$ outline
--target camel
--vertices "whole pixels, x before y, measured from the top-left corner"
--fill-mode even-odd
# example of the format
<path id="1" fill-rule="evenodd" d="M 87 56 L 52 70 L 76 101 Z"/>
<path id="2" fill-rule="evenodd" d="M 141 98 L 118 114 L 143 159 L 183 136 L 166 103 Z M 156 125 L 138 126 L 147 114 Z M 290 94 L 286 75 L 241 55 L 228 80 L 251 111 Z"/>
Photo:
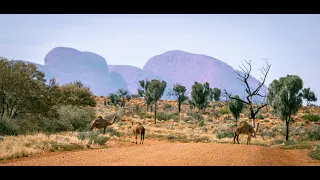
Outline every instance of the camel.
<path id="1" fill-rule="evenodd" d="M 135 136 L 136 142 L 137 145 L 137 135 L 140 134 L 140 144 L 143 144 L 144 140 L 145 133 L 145 129 L 140 122 L 137 122 L 135 126 L 134 123 L 130 118 L 129 122 L 130 121 L 132 125 L 131 129 L 132 129 Z"/>
<path id="2" fill-rule="evenodd" d="M 0 141 L 3 141 L 4 139 L 4 137 L 2 136 L 0 136 Z"/>
<path id="3" fill-rule="evenodd" d="M 234 142 L 235 144 L 235 139 L 237 139 L 238 144 L 240 144 L 238 140 L 239 136 L 242 132 L 242 134 L 247 134 L 248 136 L 247 141 L 247 145 L 249 145 L 251 140 L 251 137 L 256 137 L 256 132 L 258 132 L 259 124 L 258 122 L 257 125 L 256 130 L 254 130 L 253 126 L 249 125 L 247 122 L 243 121 L 242 121 L 239 126 L 235 128 L 234 133 Z"/>
<path id="4" fill-rule="evenodd" d="M 114 116 L 113 121 L 114 122 L 111 122 L 102 118 L 101 116 L 98 116 L 98 118 L 94 120 L 90 123 L 91 127 L 90 126 L 90 131 L 94 129 L 94 128 L 101 129 L 103 128 L 104 129 L 103 134 L 105 134 L 105 129 L 106 131 L 107 126 L 112 126 L 110 125 L 114 124 L 116 117 L 117 116 Z"/>

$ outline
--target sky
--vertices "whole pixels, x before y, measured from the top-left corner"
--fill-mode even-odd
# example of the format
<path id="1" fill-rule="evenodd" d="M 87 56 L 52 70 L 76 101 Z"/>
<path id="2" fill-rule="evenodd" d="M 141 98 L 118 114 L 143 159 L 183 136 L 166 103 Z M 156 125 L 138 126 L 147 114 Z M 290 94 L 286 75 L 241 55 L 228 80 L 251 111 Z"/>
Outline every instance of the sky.
<path id="1" fill-rule="evenodd" d="M 320 64 L 320 15 L 304 14 L 283 14 L 279 15 L 273 14 L 259 14 L 255 15 L 237 14 L 228 15 L 224 14 L 138 14 L 46 14 L 27 14 L 11 15 L 0 14 L 0 21 L 0 56 L 12 59 L 26 60 L 44 65 L 44 59 L 47 53 L 55 47 L 70 47 L 82 51 L 87 51 L 99 54 L 106 59 L 107 63 L 113 65 L 131 65 L 142 68 L 150 58 L 170 50 L 180 50 L 196 54 L 202 54 L 216 58 L 228 64 L 237 69 L 244 59 L 252 61 L 252 75 L 258 79 L 261 75 L 259 69 L 266 63 L 262 59 L 268 58 L 271 68 L 266 81 L 266 86 L 275 79 L 291 74 L 300 76 L 304 82 L 304 87 L 310 87 L 318 95 L 320 91 L 320 85 L 316 79 Z"/>

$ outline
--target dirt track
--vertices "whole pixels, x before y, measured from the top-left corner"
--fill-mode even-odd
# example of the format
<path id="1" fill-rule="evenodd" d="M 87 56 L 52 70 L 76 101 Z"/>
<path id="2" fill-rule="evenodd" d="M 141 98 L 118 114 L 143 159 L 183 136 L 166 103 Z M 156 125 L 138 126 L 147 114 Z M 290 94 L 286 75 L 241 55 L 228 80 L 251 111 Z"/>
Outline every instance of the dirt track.
<path id="1" fill-rule="evenodd" d="M 225 144 L 203 143 L 168 143 L 149 141 L 146 140 L 144 145 L 131 144 L 130 147 L 117 147 L 105 149 L 70 152 L 49 153 L 45 155 L 0 162 L 0 165 L 19 166 L 34 166 L 32 165 L 41 166 L 190 166 L 274 166 L 294 166 L 303 165 L 320 166 L 320 161 L 315 161 L 308 158 L 305 151 L 282 150 L 280 149 L 257 146 L 253 145 L 249 146 L 241 144 Z"/>

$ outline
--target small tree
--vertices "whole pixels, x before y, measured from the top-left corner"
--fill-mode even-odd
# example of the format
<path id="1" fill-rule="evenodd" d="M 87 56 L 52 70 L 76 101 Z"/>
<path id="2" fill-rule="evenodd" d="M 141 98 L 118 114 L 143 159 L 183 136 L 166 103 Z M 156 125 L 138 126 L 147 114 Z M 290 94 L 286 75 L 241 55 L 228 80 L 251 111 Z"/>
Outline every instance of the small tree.
<path id="1" fill-rule="evenodd" d="M 286 127 L 286 140 L 290 139 L 289 138 L 289 125 L 292 120 L 291 116 L 297 113 L 300 106 L 301 108 L 302 104 L 302 95 L 303 94 L 299 93 L 303 86 L 303 82 L 301 78 L 299 76 L 293 75 L 288 75 L 285 77 L 283 77 L 278 80 L 274 80 L 269 86 L 269 92 L 267 98 L 267 100 L 271 107 L 272 107 L 275 114 L 279 115 L 280 119 L 284 121 L 285 121 Z"/>
<path id="2" fill-rule="evenodd" d="M 12 61 L 5 58 L 0 58 L 0 120 L 5 116 L 10 119 L 15 118 L 20 115 L 25 114 L 31 115 L 36 114 L 47 115 L 51 113 L 52 108 L 55 104 L 55 99 L 51 95 L 52 91 L 51 87 L 45 84 L 44 73 L 37 70 L 37 68 L 34 64 L 30 64 L 19 61 Z"/>
<path id="3" fill-rule="evenodd" d="M 249 84 L 249 80 L 251 76 L 250 74 L 251 72 L 251 61 L 246 61 L 245 59 L 246 65 L 242 64 L 242 66 L 239 66 L 242 71 L 243 72 L 238 71 L 234 71 L 238 77 L 236 78 L 245 84 L 245 90 L 247 94 L 246 100 L 245 100 L 238 98 L 232 97 L 231 93 L 228 93 L 224 88 L 224 93 L 226 97 L 226 101 L 230 100 L 231 99 L 237 100 L 242 102 L 248 106 L 250 111 L 250 116 L 252 120 L 252 125 L 255 129 L 255 117 L 260 110 L 264 107 L 267 106 L 267 103 L 262 103 L 264 104 L 259 105 L 255 108 L 253 104 L 253 98 L 256 97 L 266 97 L 266 95 L 262 95 L 260 91 L 264 84 L 267 76 L 271 66 L 268 63 L 266 59 L 266 66 L 261 69 L 262 76 L 258 86 L 254 89 L 253 90 Z"/>
<path id="4" fill-rule="evenodd" d="M 306 100 L 307 102 L 307 106 L 311 105 L 310 104 L 310 102 L 316 102 L 317 100 L 317 99 L 314 92 L 311 91 L 310 88 L 304 88 L 302 91 L 302 95 L 301 93 L 302 98 Z"/>
<path id="5" fill-rule="evenodd" d="M 214 88 L 213 91 L 213 97 L 215 101 L 220 101 L 221 91 L 219 88 Z"/>
<path id="6" fill-rule="evenodd" d="M 141 97 L 143 97 L 147 106 L 147 111 L 149 110 L 149 106 L 150 106 L 153 100 L 152 99 L 148 93 L 148 87 L 150 83 L 150 81 L 146 80 L 140 80 L 139 82 L 138 95 Z"/>
<path id="7" fill-rule="evenodd" d="M 110 100 L 110 101 L 114 106 L 119 105 L 120 105 L 120 100 L 118 95 L 114 93 L 110 93 L 108 97 Z"/>
<path id="8" fill-rule="evenodd" d="M 210 94 L 210 90 L 209 83 L 207 82 L 203 84 L 197 82 L 196 81 L 192 87 L 191 98 L 192 96 L 192 101 L 197 108 L 200 114 L 202 114 L 202 110 L 206 107 L 207 107 L 209 99 Z"/>
<path id="9" fill-rule="evenodd" d="M 77 81 L 77 82 L 65 84 L 66 85 L 59 86 L 58 92 L 57 94 L 59 98 L 56 100 L 58 104 L 68 105 L 79 106 L 89 106 L 94 107 L 96 106 L 96 102 L 94 98 L 94 94 L 90 91 L 88 87 L 83 86 L 79 86 L 79 83 L 82 84 L 80 81 Z"/>
<path id="10" fill-rule="evenodd" d="M 151 100 L 152 98 L 155 107 L 154 108 L 154 121 L 156 125 L 156 118 L 157 102 L 162 96 L 164 92 L 166 87 L 166 83 L 165 81 L 161 81 L 157 79 L 153 79 L 148 85 L 147 90 L 148 100 L 150 96 Z"/>
<path id="11" fill-rule="evenodd" d="M 177 99 L 178 103 L 178 111 L 180 114 L 181 110 L 181 106 L 182 102 L 183 102 L 189 98 L 186 95 L 186 90 L 185 86 L 181 86 L 183 85 L 177 83 L 177 84 L 174 85 L 172 91 L 171 90 L 168 94 L 168 96 L 173 96 Z"/>
<path id="12" fill-rule="evenodd" d="M 244 107 L 244 104 L 240 101 L 238 101 L 234 99 L 232 99 L 229 103 L 228 105 L 229 109 L 230 110 L 232 114 L 235 119 L 236 125 L 237 123 L 237 122 Z M 236 94 L 235 98 L 239 98 L 239 99 L 241 98 L 237 95 Z"/>
<path id="13" fill-rule="evenodd" d="M 131 95 L 130 95 L 128 90 L 121 89 L 117 89 L 119 90 L 115 93 L 117 94 L 111 93 L 110 92 L 109 97 L 111 102 L 114 106 L 119 105 L 121 107 L 125 107 L 126 101 L 130 102 L 129 101 L 131 100 Z"/>
<path id="14" fill-rule="evenodd" d="M 131 95 L 130 95 L 128 90 L 120 89 L 118 89 L 117 94 L 118 98 L 119 96 L 120 101 L 120 105 L 121 107 L 125 107 L 126 101 L 128 101 L 128 103 L 131 99 Z"/>

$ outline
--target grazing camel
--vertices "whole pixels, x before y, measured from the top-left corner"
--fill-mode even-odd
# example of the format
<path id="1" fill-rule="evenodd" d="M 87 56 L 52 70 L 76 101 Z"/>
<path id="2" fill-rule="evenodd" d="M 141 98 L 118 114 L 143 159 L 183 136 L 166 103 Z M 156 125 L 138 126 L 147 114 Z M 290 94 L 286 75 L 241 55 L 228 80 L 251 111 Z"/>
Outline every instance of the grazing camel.
<path id="1" fill-rule="evenodd" d="M 259 124 L 258 122 L 257 125 L 256 130 L 254 130 L 254 128 L 250 125 L 244 121 L 242 121 L 239 126 L 235 128 L 234 133 L 234 142 L 235 144 L 235 139 L 237 139 L 238 144 L 240 144 L 238 139 L 240 134 L 242 133 L 243 134 L 247 134 L 248 136 L 247 141 L 247 145 L 249 145 L 251 140 L 251 137 L 256 137 L 256 132 L 258 132 Z"/>
<path id="2" fill-rule="evenodd" d="M 110 125 L 114 124 L 116 117 L 117 116 L 114 116 L 113 121 L 114 122 L 111 122 L 102 118 L 101 116 L 98 116 L 98 118 L 94 120 L 89 124 L 91 124 L 90 131 L 94 129 L 94 128 L 101 129 L 103 128 L 104 129 L 103 134 L 105 134 L 105 129 L 106 131 L 107 126 L 112 126 Z"/>
<path id="3" fill-rule="evenodd" d="M 130 121 L 132 125 L 131 129 L 132 129 L 135 136 L 136 142 L 137 145 L 137 135 L 140 134 L 140 144 L 143 144 L 144 140 L 145 133 L 145 129 L 141 124 L 140 122 L 137 122 L 135 126 L 134 123 L 132 120 L 128 120 Z"/>

